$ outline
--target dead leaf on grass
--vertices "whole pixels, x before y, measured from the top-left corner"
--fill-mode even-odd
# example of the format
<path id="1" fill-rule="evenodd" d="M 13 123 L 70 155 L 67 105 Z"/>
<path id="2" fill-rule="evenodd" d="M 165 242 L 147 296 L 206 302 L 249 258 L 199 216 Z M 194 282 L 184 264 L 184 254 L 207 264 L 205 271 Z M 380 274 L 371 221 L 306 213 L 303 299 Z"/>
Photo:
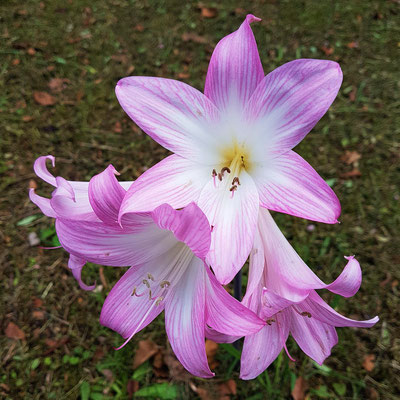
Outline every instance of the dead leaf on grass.
<path id="1" fill-rule="evenodd" d="M 373 371 L 373 370 L 375 366 L 375 355 L 373 354 L 368 354 L 364 356 L 364 357 L 362 365 L 365 370 L 369 372 Z"/>
<path id="2" fill-rule="evenodd" d="M 28 47 L 27 54 L 32 56 L 36 54 L 36 50 L 34 48 L 30 47 L 29 49 Z"/>
<path id="3" fill-rule="evenodd" d="M 220 397 L 219 395 L 219 400 L 230 400 L 231 396 L 235 396 L 237 392 L 236 382 L 232 379 L 228 380 L 229 381 L 224 382 L 219 385 L 219 391 Z"/>
<path id="4" fill-rule="evenodd" d="M 206 352 L 208 363 L 211 369 L 215 369 L 218 365 L 218 363 L 215 359 L 215 356 L 218 350 L 218 344 L 214 342 L 211 340 L 207 339 L 205 343 Z"/>
<path id="5" fill-rule="evenodd" d="M 32 116 L 26 115 L 22 117 L 22 121 L 25 122 L 29 122 L 33 120 L 34 118 Z"/>
<path id="6" fill-rule="evenodd" d="M 347 47 L 351 49 L 358 48 L 359 46 L 358 42 L 356 41 L 351 41 L 353 42 L 349 42 L 347 45 Z"/>
<path id="7" fill-rule="evenodd" d="M 204 37 L 196 34 L 193 32 L 184 32 L 181 37 L 184 42 L 188 42 L 191 41 L 195 43 L 204 44 L 208 42 L 207 38 Z"/>
<path id="8" fill-rule="evenodd" d="M 39 105 L 46 106 L 50 106 L 55 104 L 56 103 L 56 99 L 53 96 L 46 92 L 41 92 L 37 91 L 33 93 L 34 99 Z"/>
<path id="9" fill-rule="evenodd" d="M 341 156 L 341 160 L 347 164 L 349 165 L 354 163 L 360 159 L 361 158 L 361 154 L 356 151 L 350 151 L 346 150 L 344 154 Z"/>
<path id="10" fill-rule="evenodd" d="M 70 80 L 66 78 L 53 78 L 49 81 L 48 86 L 52 92 L 57 93 L 61 92 L 62 90 L 66 88 L 68 83 L 70 83 Z"/>
<path id="11" fill-rule="evenodd" d="M 116 122 L 115 123 L 113 128 L 113 132 L 117 133 L 121 133 L 122 131 L 122 126 L 120 122 L 118 121 Z"/>
<path id="12" fill-rule="evenodd" d="M 109 288 L 108 287 L 108 284 L 104 275 L 104 268 L 102 267 L 100 267 L 99 272 L 100 280 L 105 289 Z"/>
<path id="13" fill-rule="evenodd" d="M 156 344 L 152 341 L 148 339 L 149 340 L 143 340 L 139 341 L 138 345 L 138 349 L 135 354 L 133 364 L 133 369 L 135 369 L 146 361 L 157 353 L 159 348 L 157 344 Z"/>
<path id="14" fill-rule="evenodd" d="M 165 350 L 164 361 L 168 368 L 170 377 L 174 381 L 189 381 L 192 376 L 185 369 L 182 365 L 177 359 L 170 348 L 167 348 L 166 352 Z"/>
<path id="15" fill-rule="evenodd" d="M 327 56 L 332 55 L 334 51 L 334 48 L 326 46 L 322 46 L 321 49 L 324 53 Z"/>
<path id="16" fill-rule="evenodd" d="M 341 174 L 340 177 L 343 178 L 349 178 L 358 177 L 362 175 L 358 168 L 354 168 L 352 171 L 346 172 Z"/>
<path id="17" fill-rule="evenodd" d="M 11 322 L 9 322 L 7 326 L 5 331 L 5 335 L 9 338 L 15 340 L 21 340 L 25 339 L 25 334 L 15 323 Z"/>
<path id="18" fill-rule="evenodd" d="M 32 313 L 32 315 L 33 319 L 38 320 L 43 320 L 45 319 L 45 315 L 44 311 L 38 310 L 34 310 Z"/>
<path id="19" fill-rule="evenodd" d="M 129 398 L 133 397 L 133 394 L 137 391 L 139 390 L 139 383 L 137 380 L 129 379 L 127 385 L 127 391 Z"/>
<path id="20" fill-rule="evenodd" d="M 296 379 L 295 385 L 291 393 L 292 396 L 294 400 L 304 400 L 305 398 L 305 392 L 306 392 L 308 388 L 308 384 L 306 380 L 302 377 L 301 376 Z"/>
<path id="21" fill-rule="evenodd" d="M 214 18 L 218 15 L 218 11 L 217 8 L 211 7 L 206 7 L 202 6 L 201 9 L 201 16 L 204 18 Z"/>
<path id="22" fill-rule="evenodd" d="M 189 382 L 189 385 L 192 390 L 199 396 L 201 400 L 213 400 L 213 398 L 210 394 L 209 391 L 202 387 L 200 387 L 196 386 L 193 382 Z"/>

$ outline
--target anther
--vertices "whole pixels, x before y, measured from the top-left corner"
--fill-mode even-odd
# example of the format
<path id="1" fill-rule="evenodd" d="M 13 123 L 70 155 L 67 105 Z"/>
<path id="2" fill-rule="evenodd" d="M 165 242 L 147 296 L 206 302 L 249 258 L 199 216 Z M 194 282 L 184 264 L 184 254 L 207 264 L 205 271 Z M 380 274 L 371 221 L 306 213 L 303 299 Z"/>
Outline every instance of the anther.
<path id="1" fill-rule="evenodd" d="M 237 190 L 237 186 L 235 185 L 233 185 L 230 189 L 231 193 L 232 192 Z"/>
<path id="2" fill-rule="evenodd" d="M 302 317 L 303 316 L 307 316 L 305 317 L 311 318 L 312 317 L 311 313 L 304 311 L 306 312 L 301 312 Z"/>
<path id="3" fill-rule="evenodd" d="M 227 167 L 223 167 L 221 170 L 221 173 L 222 177 L 225 171 L 229 173 L 232 171 Z"/>
<path id="4" fill-rule="evenodd" d="M 170 286 L 170 282 L 165 280 L 164 280 L 160 283 L 160 287 L 163 288 L 168 288 Z"/>
<path id="5" fill-rule="evenodd" d="M 239 186 L 240 184 L 240 182 L 238 177 L 234 177 L 233 182 L 232 180 L 232 185 L 235 185 L 236 182 Z"/>
<path id="6" fill-rule="evenodd" d="M 214 179 L 217 175 L 217 173 L 215 169 L 213 169 L 212 172 L 212 176 Z"/>
<path id="7" fill-rule="evenodd" d="M 245 166 L 244 157 L 245 156 L 241 156 L 242 165 Z"/>
<path id="8" fill-rule="evenodd" d="M 156 304 L 157 306 L 160 305 L 160 304 L 163 299 L 163 297 L 158 297 L 156 300 Z"/>
<path id="9" fill-rule="evenodd" d="M 275 319 L 270 319 L 266 320 L 266 321 L 269 326 L 271 326 L 274 321 L 275 323 Z"/>
<path id="10" fill-rule="evenodd" d="M 219 180 L 222 181 L 222 174 L 221 173 L 217 173 L 219 174 L 217 175 Z"/>
<path id="11" fill-rule="evenodd" d="M 150 288 L 149 293 L 149 300 L 152 300 L 152 292 Z"/>
<path id="12" fill-rule="evenodd" d="M 154 276 L 153 278 L 152 274 L 148 273 L 147 277 L 149 277 L 147 278 L 151 280 L 154 281 Z"/>
<path id="13" fill-rule="evenodd" d="M 137 288 L 138 287 L 134 286 L 131 296 L 134 296 L 136 293 Z"/>
<path id="14" fill-rule="evenodd" d="M 150 289 L 150 285 L 147 279 L 143 279 L 142 283 L 143 281 L 143 285 L 144 283 L 147 287 L 148 288 Z"/>

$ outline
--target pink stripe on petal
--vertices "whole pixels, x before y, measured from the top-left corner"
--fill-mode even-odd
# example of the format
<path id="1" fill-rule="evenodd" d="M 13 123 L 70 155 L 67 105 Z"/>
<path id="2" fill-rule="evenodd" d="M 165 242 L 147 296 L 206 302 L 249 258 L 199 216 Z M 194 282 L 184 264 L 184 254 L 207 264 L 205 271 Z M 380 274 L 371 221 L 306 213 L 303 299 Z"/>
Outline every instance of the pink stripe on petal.
<path id="1" fill-rule="evenodd" d="M 194 258 L 193 264 L 187 269 L 174 289 L 173 293 L 166 299 L 165 310 L 165 323 L 167 334 L 173 350 L 178 359 L 189 372 L 194 375 L 205 378 L 210 378 L 215 375 L 209 370 L 205 348 L 205 287 L 206 271 L 202 262 L 199 258 Z"/>
<path id="2" fill-rule="evenodd" d="M 110 224 L 117 224 L 119 211 L 122 201 L 126 193 L 125 189 L 121 186 L 115 176 L 119 174 L 111 164 L 106 169 L 106 170 L 92 178 L 89 183 L 89 191 L 88 189 L 89 200 L 92 207 L 97 216 L 104 222 Z"/>
<path id="3" fill-rule="evenodd" d="M 341 211 L 339 200 L 333 191 L 311 166 L 301 157 L 292 150 L 286 153 L 262 163 L 257 164 L 252 172 L 252 176 L 257 186 L 259 193 L 261 206 L 268 209 L 312 220 L 331 224 L 336 223 Z"/>
<path id="4" fill-rule="evenodd" d="M 160 162 L 142 174 L 129 189 L 123 201 L 121 208 L 121 214 L 128 212 L 148 211 L 152 211 L 161 204 L 167 203 L 176 209 L 184 207 L 191 202 L 197 200 L 203 187 L 211 177 L 212 167 L 199 167 L 198 164 L 176 155 L 170 155 Z"/>
<path id="5" fill-rule="evenodd" d="M 245 113 L 255 135 L 259 138 L 260 142 L 269 153 L 282 153 L 296 146 L 324 115 L 334 100 L 342 82 L 342 73 L 340 67 L 336 62 L 324 60 L 300 59 L 285 64 L 268 74 L 260 83 L 247 104 Z"/>
<path id="6" fill-rule="evenodd" d="M 210 251 L 207 257 L 207 261 L 211 266 L 218 280 L 222 284 L 226 284 L 231 281 L 247 259 L 252 247 L 257 221 L 259 205 L 259 201 L 257 189 L 251 177 L 243 170 L 240 175 L 240 185 L 237 191 L 233 195 L 225 185 L 215 186 L 212 178 L 203 190 L 198 201 L 199 206 L 203 210 L 212 226 L 211 243 Z"/>
<path id="7" fill-rule="evenodd" d="M 250 24 L 255 21 L 260 21 L 260 19 L 250 14 L 249 14 L 238 30 L 223 38 L 217 45 L 212 55 L 207 74 L 204 93 L 220 110 L 225 112 L 235 110 L 241 112 L 247 101 L 253 93 L 260 81 L 262 81 L 264 75 L 256 43 Z"/>
<path id="8" fill-rule="evenodd" d="M 207 97 L 197 90 L 182 82 L 162 78 L 144 77 L 128 77 L 119 81 L 116 87 L 116 95 L 121 105 L 125 111 L 146 133 L 163 146 L 175 153 L 189 159 L 212 164 L 217 160 L 218 154 L 211 151 L 215 148 L 215 132 L 213 133 L 213 122 L 219 118 L 218 110 Z"/>

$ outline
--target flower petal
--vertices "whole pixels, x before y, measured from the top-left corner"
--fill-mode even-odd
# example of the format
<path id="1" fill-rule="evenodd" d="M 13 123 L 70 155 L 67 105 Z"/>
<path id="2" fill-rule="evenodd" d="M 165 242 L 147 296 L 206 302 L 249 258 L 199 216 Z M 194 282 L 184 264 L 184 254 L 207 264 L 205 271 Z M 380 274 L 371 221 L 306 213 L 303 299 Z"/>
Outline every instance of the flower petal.
<path id="1" fill-rule="evenodd" d="M 291 310 L 291 319 L 290 332 L 297 343 L 306 354 L 320 364 L 331 354 L 332 347 L 336 345 L 338 341 L 338 337 L 334 327 L 320 321 L 315 318 L 301 315 L 293 310 Z M 303 307 L 302 303 L 296 306 L 296 307 L 300 313 L 303 312 L 307 312 L 307 307 Z"/>
<path id="2" fill-rule="evenodd" d="M 258 332 L 252 335 L 246 336 L 244 342 L 241 360 L 240 378 L 244 380 L 249 380 L 255 378 L 265 370 L 276 358 L 284 346 L 289 334 L 289 324 L 286 313 L 283 312 L 276 316 L 274 321 L 266 325 Z"/>
<path id="3" fill-rule="evenodd" d="M 256 43 L 250 24 L 255 21 L 260 21 L 260 19 L 250 14 L 248 14 L 238 30 L 223 38 L 217 45 L 212 55 L 207 74 L 204 93 L 222 111 L 241 111 L 263 77 L 264 75 Z"/>
<path id="4" fill-rule="evenodd" d="M 285 152 L 296 146 L 324 115 L 334 100 L 342 82 L 342 73 L 339 65 L 335 62 L 326 60 L 298 59 L 285 64 L 268 74 L 257 87 L 249 101 L 245 111 L 247 119 L 252 126 L 250 132 L 254 132 L 254 135 L 258 137 L 260 144 L 269 154 L 277 154 Z"/>
<path id="5" fill-rule="evenodd" d="M 118 173 L 112 165 L 109 165 L 103 172 L 95 176 L 90 180 L 88 193 L 90 204 L 97 216 L 103 221 L 109 224 L 117 224 L 119 211 L 122 200 L 126 193 L 125 189 L 121 186 L 114 175 L 118 175 Z"/>
<path id="6" fill-rule="evenodd" d="M 86 260 L 75 256 L 71 254 L 69 258 L 68 265 L 68 266 L 71 270 L 74 277 L 78 282 L 80 286 L 83 290 L 89 291 L 94 289 L 97 286 L 94 284 L 90 286 L 87 285 L 82 281 L 81 274 L 83 267 L 86 263 Z"/>
<path id="7" fill-rule="evenodd" d="M 377 316 L 369 320 L 361 321 L 353 320 L 343 316 L 337 312 L 326 303 L 322 299 L 315 291 L 312 291 L 307 299 L 303 302 L 302 306 L 306 311 L 310 312 L 313 317 L 318 320 L 324 323 L 338 327 L 354 327 L 367 328 L 371 327 L 376 324 L 380 320 Z"/>
<path id="8" fill-rule="evenodd" d="M 251 174 L 256 184 L 259 191 L 261 206 L 268 209 L 320 222 L 329 223 L 336 223 L 341 211 L 340 203 L 337 197 L 333 191 L 311 166 L 301 157 L 292 150 L 286 153 L 262 163 L 255 164 L 254 169 Z"/>
<path id="9" fill-rule="evenodd" d="M 275 293 L 268 289 L 264 288 L 262 292 L 262 310 L 260 313 L 265 319 L 270 318 L 277 313 L 294 304 L 294 302 L 290 300 L 284 298 Z"/>
<path id="10" fill-rule="evenodd" d="M 202 261 L 198 258 L 194 257 L 191 264 L 187 269 L 181 278 L 179 284 L 175 286 L 170 296 L 166 298 L 165 311 L 165 323 L 167 334 L 173 350 L 179 360 L 182 364 L 191 374 L 205 378 L 210 378 L 214 376 L 208 366 L 205 348 L 205 288 L 206 270 Z"/>
<path id="11" fill-rule="evenodd" d="M 46 162 L 47 160 L 51 160 L 53 168 L 55 167 L 55 157 L 51 155 L 46 155 L 48 156 L 42 156 L 37 158 L 34 163 L 34 171 L 37 176 L 46 182 L 53 186 L 57 186 L 55 177 L 47 170 Z"/>
<path id="12" fill-rule="evenodd" d="M 212 122 L 219 118 L 219 112 L 209 99 L 197 90 L 182 82 L 167 79 L 151 77 L 128 77 L 119 81 L 116 87 L 116 95 L 121 105 L 125 111 L 139 127 L 160 144 L 171 151 L 188 159 L 201 161 L 205 163 L 213 164 L 217 159 L 218 154 L 212 152 L 216 139 L 212 129 Z"/>
<path id="13" fill-rule="evenodd" d="M 46 198 L 43 197 L 36 194 L 34 189 L 32 187 L 29 191 L 29 197 L 32 202 L 39 207 L 43 214 L 47 216 L 52 218 L 56 218 L 56 213 L 51 206 L 50 199 Z"/>
<path id="14" fill-rule="evenodd" d="M 157 317 L 164 310 L 164 302 L 157 303 L 156 299 L 150 300 L 146 289 L 144 289 L 142 282 L 149 272 L 156 277 L 156 272 L 160 270 L 160 265 L 153 263 L 130 268 L 115 285 L 107 297 L 102 308 L 100 318 L 100 323 L 105 326 L 110 328 L 119 333 L 122 337 L 126 339 L 131 337 L 145 327 Z M 141 286 L 139 296 L 134 294 L 134 289 Z M 151 293 L 157 296 L 158 293 Z"/>
<path id="15" fill-rule="evenodd" d="M 250 252 L 253 242 L 257 221 L 259 205 L 259 201 L 257 189 L 251 177 L 244 171 L 242 171 L 240 177 L 241 184 L 238 190 L 234 193 L 226 189 L 226 186 L 222 185 L 215 187 L 213 180 L 210 180 L 201 193 L 198 203 L 201 209 L 203 210 L 212 226 L 211 243 L 211 247 L 207 257 L 207 261 L 212 267 L 218 281 L 222 284 L 226 284 L 230 282 L 245 262 Z"/>
<path id="16" fill-rule="evenodd" d="M 118 225 L 112 226 L 106 225 L 100 221 L 95 222 L 89 221 L 70 220 L 57 218 L 56 223 L 56 228 L 58 237 L 63 248 L 72 254 L 94 263 L 111 266 L 127 266 L 138 265 L 150 259 L 166 252 L 178 242 L 172 233 L 160 229 L 152 220 L 150 216 L 145 217 L 138 215 L 136 216 L 130 216 L 130 223 L 129 228 L 122 228 Z"/>
<path id="17" fill-rule="evenodd" d="M 261 329 L 266 324 L 255 313 L 246 307 L 228 293 L 217 281 L 215 277 L 207 267 L 208 278 L 206 281 L 206 302 L 207 316 L 206 321 L 207 325 L 219 332 L 229 335 L 243 336 L 255 333 Z"/>
<path id="18" fill-rule="evenodd" d="M 177 240 L 186 244 L 197 257 L 204 259 L 208 252 L 210 247 L 211 235 L 210 227 L 207 219 L 205 215 L 195 203 L 190 203 L 189 205 L 181 210 L 175 210 L 169 204 L 164 204 L 158 207 L 152 212 L 152 216 L 156 224 L 162 229 L 166 229 L 172 232 Z"/>
<path id="19" fill-rule="evenodd" d="M 176 155 L 171 155 L 160 162 L 142 174 L 129 189 L 124 199 L 121 209 L 121 214 L 128 212 L 151 211 L 163 203 L 168 203 L 175 209 L 184 207 L 191 202 L 197 200 L 203 187 L 210 180 L 212 169 L 208 167 L 199 167 L 198 164 Z"/>

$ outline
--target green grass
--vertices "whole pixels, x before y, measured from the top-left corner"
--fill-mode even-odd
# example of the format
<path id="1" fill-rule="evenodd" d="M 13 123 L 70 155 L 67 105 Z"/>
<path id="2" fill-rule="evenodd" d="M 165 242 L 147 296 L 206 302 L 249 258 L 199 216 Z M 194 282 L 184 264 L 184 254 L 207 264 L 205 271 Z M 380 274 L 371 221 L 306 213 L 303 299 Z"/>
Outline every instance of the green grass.
<path id="1" fill-rule="evenodd" d="M 3 332 L 11 320 L 25 332 L 26 340 L 12 341 L 4 336 L 0 337 L 0 397 L 11 399 L 127 399 L 130 380 L 138 380 L 142 396 L 149 398 L 197 398 L 190 386 L 202 387 L 212 394 L 218 393 L 219 383 L 229 379 L 237 381 L 237 399 L 287 399 L 297 377 L 307 379 L 310 398 L 347 399 L 395 399 L 400 390 L 399 293 L 399 248 L 398 229 L 400 225 L 399 106 L 398 64 L 395 57 L 399 50 L 399 8 L 396 1 L 312 1 L 302 0 L 237 2 L 225 1 L 206 4 L 218 8 L 218 16 L 208 19 L 202 18 L 197 3 L 153 0 L 53 1 L 49 2 L 9 0 L 0 4 L 0 119 L 0 235 L 1 323 Z M 122 180 L 132 180 L 166 155 L 166 151 L 140 131 L 123 112 L 114 96 L 114 87 L 119 78 L 129 75 L 152 75 L 180 79 L 202 90 L 210 54 L 218 40 L 238 27 L 244 16 L 239 8 L 263 18 L 262 23 L 253 25 L 265 72 L 295 58 L 328 58 L 340 62 L 345 79 L 337 99 L 327 114 L 296 149 L 332 185 L 342 204 L 341 224 L 336 226 L 317 224 L 312 232 L 306 229 L 310 222 L 285 215 L 274 214 L 279 226 L 306 262 L 326 281 L 334 279 L 344 265 L 343 255 L 356 254 L 362 265 L 364 276 L 362 288 L 353 299 L 325 297 L 340 313 L 363 319 L 379 314 L 381 321 L 372 329 L 338 329 L 340 342 L 322 368 L 305 356 L 291 340 L 287 346 L 297 362 L 292 363 L 283 352 L 271 367 L 257 379 L 247 382 L 238 380 L 239 352 L 229 345 L 220 346 L 217 356 L 216 378 L 212 381 L 156 376 L 150 360 L 133 371 L 132 361 L 139 340 L 150 338 L 164 349 L 168 349 L 161 316 L 119 352 L 112 349 L 123 342 L 118 335 L 100 326 L 98 319 L 104 298 L 123 270 L 103 268 L 108 287 L 97 293 L 87 293 L 80 290 L 66 267 L 67 257 L 63 250 L 43 250 L 28 245 L 28 233 L 35 232 L 46 246 L 57 244 L 52 221 L 42 218 L 27 196 L 33 161 L 40 155 L 52 154 L 57 157 L 56 173 L 71 180 L 87 180 L 111 163 L 120 171 Z M 66 79 L 65 88 L 59 93 L 52 93 L 58 102 L 50 107 L 39 106 L 32 97 L 35 91 L 50 91 L 47 84 L 54 77 Z M 343 174 L 354 169 L 340 159 L 347 149 L 362 154 L 357 166 L 362 176 L 344 179 Z M 98 266 L 90 265 L 83 277 L 89 283 L 98 278 Z M 375 367 L 370 373 L 361 366 L 367 354 L 375 355 Z M 183 33 L 193 33 L 205 38 L 205 44 L 182 40 Z M 39 192 L 49 194 L 51 189 L 37 180 Z M 58 348 L 49 346 L 50 341 L 58 342 Z M 33 313 L 43 311 L 43 320 Z M 36 299 L 44 301 L 38 309 Z"/>

